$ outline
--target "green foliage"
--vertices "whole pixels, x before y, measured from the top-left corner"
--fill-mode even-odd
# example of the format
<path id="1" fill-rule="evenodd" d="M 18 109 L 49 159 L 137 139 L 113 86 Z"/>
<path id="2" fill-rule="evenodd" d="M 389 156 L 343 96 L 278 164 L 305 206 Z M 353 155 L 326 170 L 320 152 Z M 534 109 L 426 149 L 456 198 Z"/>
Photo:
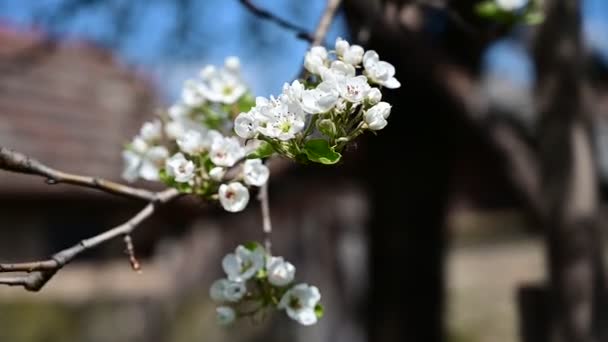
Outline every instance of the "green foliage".
<path id="1" fill-rule="evenodd" d="M 321 139 L 311 139 L 305 143 L 303 150 L 309 161 L 323 164 L 328 165 L 336 164 L 341 158 L 341 154 L 335 151 L 334 148 L 329 145 L 328 141 Z"/>
<path id="2" fill-rule="evenodd" d="M 249 159 L 261 159 L 270 157 L 275 151 L 273 147 L 270 143 L 263 141 L 262 141 L 259 147 L 254 151 L 247 155 L 248 160 Z"/>
<path id="3" fill-rule="evenodd" d="M 480 16 L 487 19 L 504 24 L 509 25 L 523 24 L 526 25 L 536 25 L 541 23 L 544 19 L 544 15 L 542 11 L 542 7 L 538 0 L 531 0 L 522 10 L 510 11 L 502 9 L 496 2 L 495 0 L 484 0 L 476 5 L 475 12 Z"/>

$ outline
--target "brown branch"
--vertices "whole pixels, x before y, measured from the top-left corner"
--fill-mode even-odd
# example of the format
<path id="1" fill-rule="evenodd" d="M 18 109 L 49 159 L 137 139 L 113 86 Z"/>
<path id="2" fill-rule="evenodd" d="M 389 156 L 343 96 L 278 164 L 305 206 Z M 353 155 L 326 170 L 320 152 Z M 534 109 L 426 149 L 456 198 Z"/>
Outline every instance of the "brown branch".
<path id="1" fill-rule="evenodd" d="M 271 243 L 272 225 L 269 204 L 269 197 L 268 192 L 269 180 L 260 188 L 257 198 L 260 203 L 261 213 L 263 222 L 264 244 L 267 253 L 271 253 L 272 241 Z M 270 163 L 271 159 L 267 160 L 267 166 L 270 167 Z"/>
<path id="2" fill-rule="evenodd" d="M 36 175 L 46 178 L 48 184 L 53 184 L 62 183 L 69 184 L 96 189 L 113 194 L 120 195 L 125 197 L 149 201 L 155 201 L 158 194 L 144 189 L 135 188 L 114 182 L 94 177 L 85 176 L 68 173 L 54 169 L 46 165 L 35 159 L 23 154 L 0 146 L 0 168 L 8 171 L 25 174 Z"/>
<path id="3" fill-rule="evenodd" d="M 82 240 L 74 246 L 63 250 L 53 255 L 50 259 L 46 260 L 25 263 L 5 264 L 0 264 L 0 273 L 25 272 L 30 273 L 22 276 L 0 277 L 0 285 L 21 286 L 30 291 L 38 291 L 64 266 L 70 262 L 77 256 L 83 252 L 120 236 L 127 236 L 133 232 L 142 222 L 154 213 L 158 205 L 166 203 L 179 196 L 179 192 L 175 189 L 168 189 L 154 195 L 154 201 L 152 201 L 133 217 L 127 221 L 102 233 L 87 239 Z"/>
<path id="4" fill-rule="evenodd" d="M 326 7 L 320 20 L 314 33 L 313 38 L 311 45 L 314 46 L 322 44 L 328 32 L 332 22 L 341 3 L 341 0 L 328 0 Z"/>
<path id="5" fill-rule="evenodd" d="M 240 0 L 241 4 L 247 8 L 251 13 L 258 17 L 275 23 L 281 27 L 287 29 L 296 33 L 296 37 L 305 40 L 309 42 L 313 42 L 313 35 L 310 34 L 307 29 L 281 18 L 266 10 L 261 8 L 256 5 L 250 0 Z"/>

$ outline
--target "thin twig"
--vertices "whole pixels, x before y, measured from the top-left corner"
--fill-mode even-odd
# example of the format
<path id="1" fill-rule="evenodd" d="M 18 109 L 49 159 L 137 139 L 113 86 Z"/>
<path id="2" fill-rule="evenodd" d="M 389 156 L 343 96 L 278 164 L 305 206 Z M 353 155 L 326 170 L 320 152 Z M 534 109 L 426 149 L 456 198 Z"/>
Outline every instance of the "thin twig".
<path id="1" fill-rule="evenodd" d="M 269 182 L 266 182 L 260 189 L 259 193 L 257 198 L 260 203 L 261 213 L 263 222 L 264 244 L 265 248 L 268 253 L 271 253 L 271 249 L 272 245 L 271 240 L 272 229 L 272 225 L 269 206 L 269 199 L 268 190 Z"/>
<path id="2" fill-rule="evenodd" d="M 50 259 L 46 260 L 25 263 L 7 264 L 0 264 L 0 273 L 19 272 L 25 272 L 30 273 L 22 276 L 4 277 L 0 277 L 0 285 L 21 286 L 30 291 L 38 291 L 64 266 L 70 262 L 77 256 L 83 252 L 115 238 L 121 236 L 126 236 L 132 233 L 142 222 L 153 214 L 157 206 L 168 202 L 179 196 L 179 192 L 172 188 L 158 193 L 154 195 L 155 200 L 150 202 L 139 212 L 129 220 L 102 233 L 87 239 L 81 240 L 78 244 L 54 254 Z"/>
<path id="3" fill-rule="evenodd" d="M 305 40 L 309 42 L 313 42 L 313 37 L 307 29 L 281 18 L 266 10 L 261 8 L 256 5 L 250 0 L 240 0 L 241 3 L 253 14 L 263 19 L 268 20 L 275 23 L 281 27 L 287 29 L 296 33 L 296 37 Z"/>
<path id="4" fill-rule="evenodd" d="M 328 0 L 326 7 L 320 20 L 314 33 L 312 42 L 311 46 L 321 45 L 324 41 L 338 9 L 341 3 L 341 0 Z"/>
<path id="5" fill-rule="evenodd" d="M 47 184 L 53 184 L 62 183 L 69 184 L 96 189 L 109 193 L 131 198 L 149 201 L 155 201 L 157 194 L 147 190 L 128 186 L 114 182 L 98 178 L 68 173 L 54 169 L 29 156 L 23 154 L 0 146 L 0 168 L 8 171 L 25 174 L 36 175 L 46 178 Z"/>

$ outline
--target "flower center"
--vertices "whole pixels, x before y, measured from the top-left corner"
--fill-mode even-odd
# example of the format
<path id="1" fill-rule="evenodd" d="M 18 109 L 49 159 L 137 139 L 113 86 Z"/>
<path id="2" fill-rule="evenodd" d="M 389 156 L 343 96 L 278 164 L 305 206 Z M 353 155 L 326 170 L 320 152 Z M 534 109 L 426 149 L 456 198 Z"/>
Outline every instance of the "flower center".
<path id="1" fill-rule="evenodd" d="M 224 86 L 222 90 L 222 94 L 226 96 L 231 95 L 233 92 L 233 88 L 229 86 Z"/>
<path id="2" fill-rule="evenodd" d="M 298 310 L 302 308 L 302 306 L 299 299 L 297 297 L 293 296 L 290 298 L 289 305 L 292 309 Z"/>
<path id="3" fill-rule="evenodd" d="M 359 92 L 358 87 L 351 85 L 347 85 L 346 87 L 348 94 L 354 96 L 359 94 Z"/>

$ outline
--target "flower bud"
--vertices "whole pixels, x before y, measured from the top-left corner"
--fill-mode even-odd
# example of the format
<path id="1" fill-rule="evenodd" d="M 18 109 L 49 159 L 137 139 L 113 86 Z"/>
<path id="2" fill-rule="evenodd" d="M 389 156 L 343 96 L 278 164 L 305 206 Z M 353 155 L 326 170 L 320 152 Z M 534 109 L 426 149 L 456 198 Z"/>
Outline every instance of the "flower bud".
<path id="1" fill-rule="evenodd" d="M 337 133 L 337 129 L 335 124 L 332 120 L 328 119 L 324 119 L 317 122 L 317 128 L 318 128 L 320 132 L 329 137 L 334 137 Z"/>

